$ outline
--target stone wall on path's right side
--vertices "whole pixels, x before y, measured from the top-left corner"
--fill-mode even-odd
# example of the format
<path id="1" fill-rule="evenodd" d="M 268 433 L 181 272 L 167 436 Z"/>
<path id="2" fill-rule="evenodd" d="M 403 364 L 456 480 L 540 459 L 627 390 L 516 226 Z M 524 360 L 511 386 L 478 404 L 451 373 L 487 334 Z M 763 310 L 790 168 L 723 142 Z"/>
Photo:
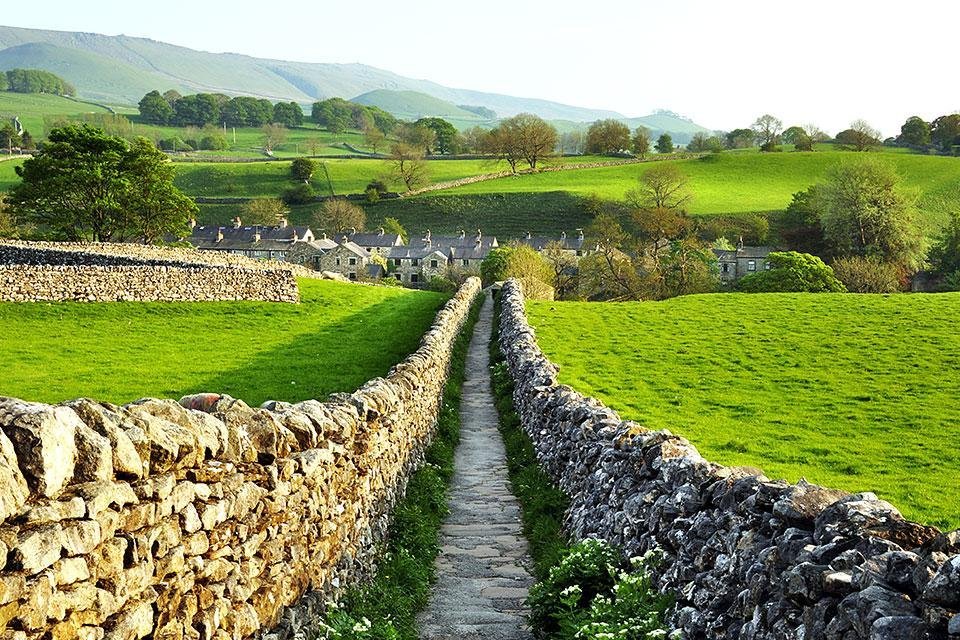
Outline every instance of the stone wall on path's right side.
<path id="1" fill-rule="evenodd" d="M 669 621 L 689 639 L 716 638 L 759 640 L 926 640 L 960 637 L 960 531 L 949 533 L 905 520 L 893 506 L 870 493 L 851 494 L 806 483 L 791 484 L 771 480 L 754 469 L 726 467 L 705 460 L 689 442 L 666 431 L 651 431 L 619 417 L 612 409 L 557 382 L 557 368 L 542 353 L 526 317 L 522 289 L 516 281 L 508 281 L 501 291 L 500 346 L 514 384 L 514 401 L 524 429 L 533 442 L 540 464 L 572 501 L 565 524 L 575 538 L 602 537 L 632 557 L 657 548 L 665 558 L 655 571 L 657 588 L 676 597 Z"/>

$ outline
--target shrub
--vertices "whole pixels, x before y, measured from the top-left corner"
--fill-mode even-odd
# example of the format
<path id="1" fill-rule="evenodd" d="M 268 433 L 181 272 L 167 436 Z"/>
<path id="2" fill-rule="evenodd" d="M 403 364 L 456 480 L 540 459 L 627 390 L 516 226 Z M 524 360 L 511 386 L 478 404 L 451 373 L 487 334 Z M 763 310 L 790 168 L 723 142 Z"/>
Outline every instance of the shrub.
<path id="1" fill-rule="evenodd" d="M 847 290 L 853 293 L 889 293 L 901 290 L 900 269 L 895 265 L 881 261 L 879 258 L 856 256 L 835 260 L 832 266 L 836 277 L 846 286 Z"/>
<path id="2" fill-rule="evenodd" d="M 372 204 L 379 202 L 380 198 L 380 192 L 374 188 L 368 186 L 365 192 L 367 202 Z"/>
<path id="3" fill-rule="evenodd" d="M 380 195 L 386 194 L 388 192 L 388 188 L 385 182 L 376 178 L 366 185 L 366 191 L 374 190 Z"/>
<path id="4" fill-rule="evenodd" d="M 846 287 L 835 277 L 834 271 L 818 257 L 806 253 L 790 252 L 774 252 L 769 254 L 768 261 L 771 266 L 769 270 L 752 273 L 741 279 L 736 285 L 739 290 L 746 292 L 844 292 Z"/>
<path id="5" fill-rule="evenodd" d="M 205 150 L 224 150 L 228 148 L 228 143 L 226 138 L 221 134 L 215 134 L 203 137 L 200 142 L 200 149 Z"/>
<path id="6" fill-rule="evenodd" d="M 289 188 L 284 191 L 281 197 L 282 201 L 288 205 L 303 205 L 313 202 L 315 195 L 313 188 L 308 184 L 301 184 L 294 187 Z"/>
<path id="7" fill-rule="evenodd" d="M 528 600 L 531 610 L 531 622 L 537 636 L 562 640 L 612 638 L 624 638 L 628 640 L 645 640 L 649 633 L 664 628 L 664 613 L 670 601 L 653 590 L 649 570 L 656 558 L 654 553 L 625 563 L 618 550 L 602 540 L 588 539 L 573 546 L 550 571 L 548 577 L 531 588 Z"/>

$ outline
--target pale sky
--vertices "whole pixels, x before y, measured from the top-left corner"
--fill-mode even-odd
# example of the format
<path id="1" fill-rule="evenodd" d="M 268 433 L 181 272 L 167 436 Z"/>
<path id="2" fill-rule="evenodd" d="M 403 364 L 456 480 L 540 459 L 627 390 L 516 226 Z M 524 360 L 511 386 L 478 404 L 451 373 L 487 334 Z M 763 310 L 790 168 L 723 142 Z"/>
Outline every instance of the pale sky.
<path id="1" fill-rule="evenodd" d="M 789 125 L 812 122 L 834 134 L 859 117 L 892 136 L 909 115 L 931 118 L 960 110 L 956 25 L 960 23 L 960 3 L 955 0 L 736 0 L 590 1 L 546 0 L 361 0 L 284 0 L 274 1 L 166 0 L 158 3 L 98 0 L 43 0 L 13 4 L 0 20 L 11 26 L 142 36 L 206 51 L 230 51 L 261 57 L 312 62 L 358 62 L 455 87 L 545 99 L 639 116 L 666 107 L 711 128 L 728 129 L 749 125 L 759 114 L 772 113 Z"/>

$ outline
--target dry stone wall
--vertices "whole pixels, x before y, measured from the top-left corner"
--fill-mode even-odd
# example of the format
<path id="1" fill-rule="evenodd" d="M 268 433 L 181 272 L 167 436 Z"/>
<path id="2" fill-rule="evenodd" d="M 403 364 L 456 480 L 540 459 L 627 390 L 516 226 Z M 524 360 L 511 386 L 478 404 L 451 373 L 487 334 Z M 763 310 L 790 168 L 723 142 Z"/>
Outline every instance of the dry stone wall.
<path id="1" fill-rule="evenodd" d="M 295 303 L 299 301 L 299 292 L 292 268 L 276 268 L 276 263 L 259 263 L 255 261 L 233 261 L 227 256 L 201 256 L 199 251 L 130 245 L 48 243 L 1 243 L 0 248 L 0 301 L 72 301 L 95 302 L 124 301 L 195 301 L 248 300 Z"/>
<path id="2" fill-rule="evenodd" d="M 501 291 L 500 345 L 515 386 L 514 399 L 523 427 L 533 441 L 540 464 L 572 501 L 566 523 L 575 538 L 598 537 L 621 547 L 631 556 L 659 548 L 665 559 L 657 570 L 658 587 L 676 598 L 670 621 L 690 639 L 719 638 L 797 640 L 916 640 L 960 637 L 960 531 L 948 533 L 905 520 L 893 506 L 870 493 L 851 494 L 802 482 L 794 484 L 771 480 L 754 469 L 725 467 L 705 460 L 689 442 L 666 431 L 651 431 L 622 418 L 599 402 L 557 382 L 557 368 L 542 354 L 526 318 L 521 286 L 510 280 Z"/>
<path id="3" fill-rule="evenodd" d="M 453 344 L 481 287 L 474 277 L 443 307 L 417 350 L 383 377 L 372 380 L 352 394 L 340 394 L 328 402 L 266 403 L 257 409 L 229 396 L 202 394 L 175 400 L 144 399 L 122 407 L 84 399 L 53 406 L 4 397 L 0 402 L 0 637 L 16 640 L 131 640 L 141 638 L 228 640 L 245 638 L 280 625 L 276 635 L 304 637 L 304 619 L 315 605 L 371 569 L 373 544 L 383 536 L 391 509 L 434 434 Z"/>
<path id="4" fill-rule="evenodd" d="M 131 301 L 215 301 L 238 300 L 299 303 L 299 291 L 295 279 L 289 271 L 257 271 L 220 267 L 116 266 L 76 266 L 0 265 L 0 301 L 10 302 L 63 301 L 96 302 Z"/>

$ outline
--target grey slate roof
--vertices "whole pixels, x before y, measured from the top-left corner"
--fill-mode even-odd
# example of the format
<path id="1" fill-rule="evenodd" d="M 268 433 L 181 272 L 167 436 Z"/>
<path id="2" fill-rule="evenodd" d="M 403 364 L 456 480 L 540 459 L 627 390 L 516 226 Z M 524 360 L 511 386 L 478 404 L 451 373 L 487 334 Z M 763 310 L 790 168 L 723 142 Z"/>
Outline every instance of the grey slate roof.
<path id="1" fill-rule="evenodd" d="M 754 247 L 748 246 L 744 246 L 734 250 L 712 249 L 719 261 L 734 261 L 738 259 L 764 259 L 772 252 L 776 251 L 776 247 L 764 246 Z"/>
<path id="2" fill-rule="evenodd" d="M 306 238 L 312 238 L 313 234 L 308 227 L 282 226 L 271 227 L 263 226 L 226 226 L 207 225 L 194 227 L 186 240 L 198 249 L 227 250 L 263 250 L 286 251 L 295 241 L 302 241 Z M 218 242 L 218 235 L 223 236 Z M 259 233 L 259 240 L 255 239 Z"/>
<path id="3" fill-rule="evenodd" d="M 382 229 L 372 232 L 368 232 L 342 233 L 334 235 L 334 240 L 341 243 L 344 239 L 353 242 L 362 247 L 388 247 L 403 245 L 403 240 L 399 234 L 388 234 Z"/>
<path id="4" fill-rule="evenodd" d="M 537 251 L 543 251 L 550 242 L 558 242 L 564 250 L 581 251 L 585 243 L 584 235 L 580 234 L 569 236 L 563 233 L 560 237 L 538 236 L 534 236 L 529 233 L 518 241 L 531 247 Z"/>

